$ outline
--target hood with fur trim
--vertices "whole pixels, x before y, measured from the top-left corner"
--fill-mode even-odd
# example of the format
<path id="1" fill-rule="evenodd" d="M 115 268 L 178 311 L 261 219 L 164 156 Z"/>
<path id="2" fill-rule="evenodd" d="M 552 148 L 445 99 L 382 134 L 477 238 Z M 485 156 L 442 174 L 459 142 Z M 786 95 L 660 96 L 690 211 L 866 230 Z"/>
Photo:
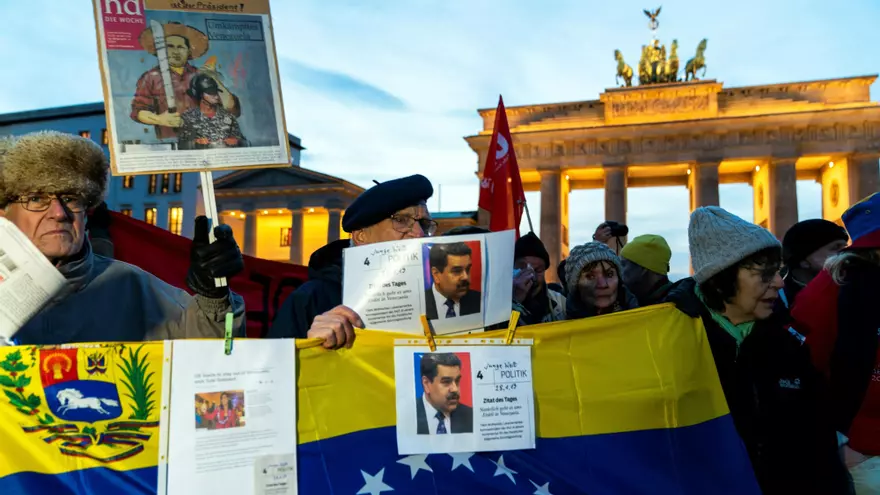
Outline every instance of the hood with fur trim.
<path id="1" fill-rule="evenodd" d="M 17 137 L 0 138 L 0 207 L 5 207 L 11 200 L 23 195 L 37 192 L 53 194 L 63 193 L 83 195 L 91 205 L 97 205 L 102 201 L 106 191 L 108 177 L 109 163 L 101 147 L 89 139 L 69 134 L 52 131 L 41 131 Z"/>

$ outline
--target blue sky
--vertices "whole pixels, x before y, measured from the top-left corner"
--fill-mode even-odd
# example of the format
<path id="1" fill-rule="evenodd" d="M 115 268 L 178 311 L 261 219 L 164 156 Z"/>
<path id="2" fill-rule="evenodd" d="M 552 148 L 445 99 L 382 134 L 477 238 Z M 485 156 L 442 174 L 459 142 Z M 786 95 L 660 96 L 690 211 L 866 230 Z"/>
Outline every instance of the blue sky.
<path id="1" fill-rule="evenodd" d="M 642 9 L 658 5 L 626 0 L 603 2 L 576 0 L 521 1 L 517 0 L 359 0 L 273 0 L 272 5 L 288 129 L 304 140 L 303 166 L 342 177 L 366 187 L 375 179 L 384 180 L 412 173 L 426 174 L 441 192 L 428 206 L 445 210 L 474 210 L 477 198 L 476 157 L 462 138 L 482 128 L 476 109 L 494 106 L 500 93 L 508 106 L 592 99 L 614 83 L 613 49 L 620 49 L 632 65 L 650 35 Z M 724 2 L 662 1 L 659 36 L 665 44 L 677 38 L 682 58 L 690 57 L 700 39 L 708 37 L 707 76 L 730 86 L 760 84 L 872 74 L 880 72 L 880 1 L 848 0 L 844 2 L 747 0 Z M 0 0 L 0 48 L 5 56 L 4 78 L 0 78 L 0 113 L 96 101 L 102 97 L 90 0 Z M 630 189 L 628 222 L 634 234 L 651 232 L 666 236 L 674 251 L 673 272 L 687 273 L 688 190 L 681 188 Z M 603 216 L 603 191 L 574 191 L 570 197 L 572 243 L 586 242 Z M 721 186 L 721 205 L 751 220 L 751 188 L 745 185 Z M 798 184 L 800 219 L 820 216 L 820 187 L 807 182 Z M 540 215 L 538 194 L 527 194 L 536 226 Z M 874 85 L 872 99 L 877 100 L 880 83 Z"/>

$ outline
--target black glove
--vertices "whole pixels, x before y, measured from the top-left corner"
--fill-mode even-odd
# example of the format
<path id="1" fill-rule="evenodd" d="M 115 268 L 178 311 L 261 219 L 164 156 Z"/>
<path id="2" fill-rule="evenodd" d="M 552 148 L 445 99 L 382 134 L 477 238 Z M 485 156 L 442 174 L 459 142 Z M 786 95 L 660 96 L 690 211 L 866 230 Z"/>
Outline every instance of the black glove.
<path id="1" fill-rule="evenodd" d="M 217 299 L 227 297 L 229 293 L 229 287 L 216 287 L 214 278 L 230 278 L 244 270 L 243 257 L 237 244 L 233 237 L 232 229 L 227 225 L 219 225 L 214 228 L 215 242 L 209 244 L 208 219 L 204 216 L 198 216 L 195 221 L 195 230 L 191 250 L 191 263 L 187 278 L 187 284 L 195 293 L 208 298 Z"/>

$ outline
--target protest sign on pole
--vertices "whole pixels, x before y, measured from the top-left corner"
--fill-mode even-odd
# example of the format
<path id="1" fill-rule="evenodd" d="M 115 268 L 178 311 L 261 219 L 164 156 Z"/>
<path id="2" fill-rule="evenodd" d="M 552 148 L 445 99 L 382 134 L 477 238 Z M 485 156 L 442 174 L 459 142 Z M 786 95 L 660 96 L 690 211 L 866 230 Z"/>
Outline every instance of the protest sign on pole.
<path id="1" fill-rule="evenodd" d="M 113 173 L 119 175 L 287 166 L 291 164 L 268 0 L 215 0 L 211 2 L 195 2 L 168 0 L 93 0 L 98 36 L 98 48 L 109 133 L 106 139 L 110 152 Z"/>
<path id="2" fill-rule="evenodd" d="M 98 51 L 109 134 L 104 139 L 110 150 L 112 172 L 116 175 L 199 171 L 206 215 L 214 226 L 218 219 L 211 172 L 215 170 L 263 167 L 285 167 L 291 164 L 268 0 L 217 0 L 210 2 L 189 2 L 185 0 L 93 0 L 97 31 Z M 214 283 L 219 287 L 227 285 L 226 279 L 218 278 Z M 214 241 L 212 227 L 209 240 Z"/>

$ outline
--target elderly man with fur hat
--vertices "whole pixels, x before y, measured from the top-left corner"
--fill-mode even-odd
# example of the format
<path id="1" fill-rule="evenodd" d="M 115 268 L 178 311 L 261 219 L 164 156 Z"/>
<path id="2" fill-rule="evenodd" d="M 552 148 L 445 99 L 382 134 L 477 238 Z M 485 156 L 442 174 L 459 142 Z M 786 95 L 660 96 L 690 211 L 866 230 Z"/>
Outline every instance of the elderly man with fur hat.
<path id="1" fill-rule="evenodd" d="M 848 494 L 847 475 L 838 453 L 836 434 L 820 403 L 820 377 L 810 362 L 809 352 L 802 339 L 788 330 L 785 317 L 776 310 L 775 304 L 783 284 L 780 274 L 782 247 L 774 235 L 764 228 L 744 220 L 719 207 L 699 207 L 692 213 L 688 230 L 690 252 L 694 274 L 692 278 L 682 280 L 667 299 L 692 317 L 700 317 L 734 424 L 748 452 L 758 481 L 764 494 Z"/>
<path id="2" fill-rule="evenodd" d="M 108 172 L 107 159 L 99 146 L 85 138 L 54 132 L 40 132 L 5 140 L 0 153 L 0 214 L 17 226 L 67 279 L 67 285 L 48 305 L 14 335 L 15 342 L 24 345 L 38 345 L 106 341 L 130 341 L 220 337 L 224 334 L 225 315 L 231 311 L 235 316 L 235 328 L 240 335 L 244 332 L 244 303 L 241 297 L 230 293 L 228 287 L 215 288 L 214 277 L 231 277 L 243 269 L 242 256 L 228 226 L 222 225 L 215 229 L 216 242 L 209 245 L 207 218 L 197 218 L 187 283 L 196 295 L 192 296 L 133 266 L 95 254 L 85 234 L 86 212 L 99 204 L 106 191 Z"/>
<path id="3" fill-rule="evenodd" d="M 377 184 L 360 195 L 345 212 L 342 223 L 343 230 L 351 234 L 351 238 L 332 242 L 314 252 L 309 259 L 309 280 L 290 295 L 279 309 L 269 333 L 269 338 L 321 338 L 325 348 L 351 347 L 355 339 L 354 328 L 363 328 L 363 322 L 357 313 L 342 304 L 343 250 L 349 247 L 434 235 L 437 225 L 427 210 L 426 202 L 433 194 L 433 187 L 427 178 L 418 174 Z"/>

